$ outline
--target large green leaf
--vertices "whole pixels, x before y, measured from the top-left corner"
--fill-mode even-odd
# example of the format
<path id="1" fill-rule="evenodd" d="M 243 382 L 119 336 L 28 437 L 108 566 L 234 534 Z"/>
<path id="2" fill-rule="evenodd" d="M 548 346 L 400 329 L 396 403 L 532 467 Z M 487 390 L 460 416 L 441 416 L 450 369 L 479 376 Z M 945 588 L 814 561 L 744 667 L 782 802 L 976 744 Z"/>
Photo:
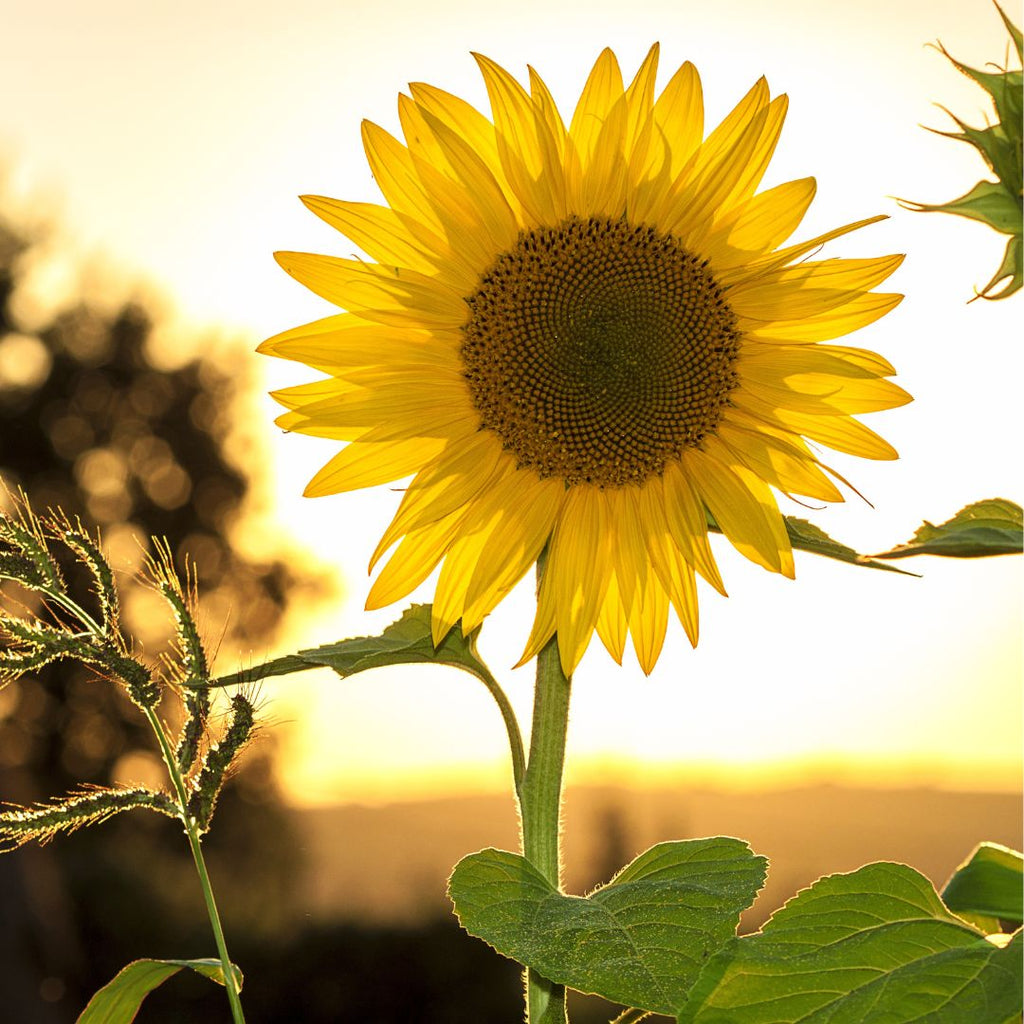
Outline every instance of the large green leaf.
<path id="1" fill-rule="evenodd" d="M 132 962 L 125 967 L 106 985 L 96 992 L 77 1020 L 77 1024 L 127 1024 L 134 1020 L 142 1003 L 148 994 L 183 968 L 188 968 L 223 985 L 224 977 L 220 960 L 210 959 L 178 960 L 161 960 L 147 959 Z M 233 965 L 239 990 L 242 984 L 241 971 Z"/>
<path id="2" fill-rule="evenodd" d="M 942 897 L 947 907 L 956 912 L 983 915 L 1004 921 L 1020 923 L 1024 918 L 1024 854 L 995 843 L 981 843 L 964 863 L 960 865 L 943 890 Z"/>
<path id="3" fill-rule="evenodd" d="M 1016 1017 L 1022 1002 L 1020 934 L 1003 949 L 948 912 L 927 879 L 906 865 L 877 863 L 848 874 L 823 877 L 776 912 L 760 933 L 732 940 L 705 968 L 677 1019 L 682 1024 L 900 1024 L 925 1021 L 935 1024 L 1001 1024 Z"/>
<path id="4" fill-rule="evenodd" d="M 516 854 L 490 849 L 466 857 L 455 867 L 448 888 L 462 926 L 505 955 L 532 968 L 551 981 L 616 1002 L 669 1014 L 676 1012 L 707 959 L 734 934 L 741 912 L 751 904 L 765 877 L 766 862 L 741 841 L 728 837 L 659 844 L 642 854 L 611 881 L 584 898 L 559 894 L 529 862 Z"/>
<path id="5" fill-rule="evenodd" d="M 928 554 L 950 557 L 971 558 L 1003 554 L 1020 553 L 1024 544 L 1024 515 L 1020 506 L 1006 499 L 990 499 L 967 506 L 946 522 L 938 526 L 925 521 L 910 541 L 873 557 L 892 559 Z"/>

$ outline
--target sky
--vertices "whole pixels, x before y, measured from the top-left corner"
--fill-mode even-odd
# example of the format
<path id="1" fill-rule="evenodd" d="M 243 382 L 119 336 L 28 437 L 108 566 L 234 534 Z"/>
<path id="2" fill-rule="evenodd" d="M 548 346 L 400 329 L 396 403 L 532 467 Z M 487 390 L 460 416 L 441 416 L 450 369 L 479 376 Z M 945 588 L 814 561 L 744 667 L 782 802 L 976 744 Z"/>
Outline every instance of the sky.
<path id="1" fill-rule="evenodd" d="M 98 301 L 136 280 L 163 296 L 167 366 L 174 365 L 177 338 L 214 324 L 237 345 L 258 386 L 241 414 L 254 441 L 239 456 L 252 462 L 267 511 L 243 539 L 255 550 L 284 537 L 338 572 L 339 599 L 290 616 L 288 649 L 379 631 L 401 608 L 365 613 L 366 561 L 398 500 L 389 488 L 314 500 L 301 499 L 302 486 L 335 450 L 331 443 L 279 433 L 267 390 L 312 378 L 311 370 L 247 354 L 259 339 L 332 310 L 283 274 L 270 256 L 278 248 L 351 255 L 354 246 L 308 213 L 295 197 L 306 192 L 371 202 L 379 198 L 358 141 L 363 117 L 397 132 L 396 94 L 410 81 L 428 81 L 488 108 L 470 51 L 483 52 L 520 76 L 536 66 L 566 113 L 601 47 L 612 44 L 628 78 L 656 39 L 662 45 L 662 84 L 677 65 L 691 59 L 701 72 L 710 127 L 762 76 L 791 99 L 787 124 L 764 187 L 813 173 L 819 194 L 796 238 L 881 212 L 891 219 L 832 244 L 823 256 L 908 255 L 888 286 L 908 296 L 894 313 L 849 340 L 887 355 L 916 402 L 867 420 L 902 453 L 895 464 L 831 459 L 867 498 L 819 511 L 782 504 L 864 552 L 883 550 L 909 538 L 923 518 L 939 523 L 973 500 L 999 496 L 1020 500 L 1020 296 L 1005 303 L 966 302 L 1000 262 L 1003 237 L 961 218 L 903 212 L 892 197 L 940 203 L 968 191 L 985 170 L 974 152 L 919 127 L 949 127 L 937 102 L 977 125 L 987 118 L 986 98 L 929 44 L 938 40 L 969 65 L 1006 60 L 1008 39 L 993 6 L 982 0 L 837 3 L 663 0 L 518 0 L 487 3 L 197 2 L 0 2 L 6 54 L 0 65 L 0 187 L 60 232 L 30 291 L 40 317 L 77 281 Z M 576 674 L 569 742 L 569 781 L 634 781 L 678 775 L 740 785 L 813 778 L 959 787 L 1020 785 L 1022 589 L 1019 559 L 916 560 L 917 579 L 799 556 L 795 583 L 765 573 L 721 544 L 716 546 L 730 598 L 703 590 L 701 644 L 695 652 L 675 625 L 655 673 L 646 678 L 631 657 L 618 669 L 595 641 Z M 381 671 L 342 682 L 323 671 L 264 686 L 263 696 L 282 742 L 284 782 L 296 801 L 374 800 L 508 787 L 509 769 L 500 717 L 483 687 L 450 669 Z M 532 615 L 532 585 L 527 581 L 487 620 L 479 644 L 528 730 L 532 684 L 531 668 L 514 670 Z"/>

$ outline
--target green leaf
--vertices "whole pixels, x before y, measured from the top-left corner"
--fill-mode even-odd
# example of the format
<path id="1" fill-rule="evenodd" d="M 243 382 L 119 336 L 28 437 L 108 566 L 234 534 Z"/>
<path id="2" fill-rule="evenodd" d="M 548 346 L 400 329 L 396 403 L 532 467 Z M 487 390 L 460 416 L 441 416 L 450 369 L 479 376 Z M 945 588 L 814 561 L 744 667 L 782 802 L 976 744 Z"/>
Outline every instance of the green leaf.
<path id="1" fill-rule="evenodd" d="M 877 554 L 876 558 L 894 559 L 926 554 L 949 557 L 968 558 L 1020 553 L 1024 544 L 1024 515 L 1020 506 L 1006 499 L 990 499 L 974 503 L 964 508 L 948 521 L 938 526 L 925 521 L 911 540 L 888 551 Z"/>
<path id="2" fill-rule="evenodd" d="M 453 628 L 435 650 L 431 633 L 431 606 L 427 604 L 411 605 L 397 621 L 386 627 L 381 635 L 352 638 L 285 656 L 247 670 L 212 680 L 211 686 L 234 685 L 272 676 L 284 675 L 324 666 L 345 677 L 370 669 L 392 665 L 419 663 L 433 663 L 459 667 L 485 680 L 491 679 L 487 669 L 476 653 L 475 636 L 463 637 L 458 627 Z"/>
<path id="3" fill-rule="evenodd" d="M 95 993 L 77 1020 L 77 1024 L 126 1024 L 134 1020 L 142 1003 L 148 994 L 183 968 L 188 968 L 223 985 L 224 977 L 220 960 L 212 959 L 177 960 L 159 960 L 147 959 L 132 962 L 125 967 L 106 985 Z M 242 972 L 232 964 L 239 990 L 242 984 Z"/>
<path id="4" fill-rule="evenodd" d="M 816 554 L 845 562 L 870 568 L 892 571 L 898 571 L 908 575 L 915 575 L 857 552 L 853 549 L 833 539 L 817 526 L 805 520 L 786 516 L 785 520 L 786 528 L 793 548 Z"/>
<path id="5" fill-rule="evenodd" d="M 1024 855 L 1007 847 L 992 843 L 981 843 L 951 877 L 941 895 L 948 908 L 958 913 L 978 914 L 1020 924 L 1024 916 Z"/>
<path id="6" fill-rule="evenodd" d="M 431 605 L 414 605 L 405 611 L 400 619 L 386 628 L 380 636 L 355 638 L 299 652 L 297 657 L 311 664 L 327 666 L 343 677 L 373 668 L 399 664 L 432 663 L 458 667 L 477 675 L 488 672 L 476 653 L 473 639 L 464 637 L 459 628 L 453 628 L 435 649 L 431 632 Z"/>
<path id="7" fill-rule="evenodd" d="M 734 934 L 741 912 L 752 903 L 765 878 L 766 861 L 738 839 L 720 838 L 658 844 L 642 854 L 608 883 L 584 898 L 559 894 L 529 862 L 516 854 L 490 849 L 467 856 L 455 868 L 448 887 L 456 912 L 465 930 L 491 944 L 497 951 L 532 968 L 551 981 L 623 1004 L 668 1014 L 676 1012 L 707 959 Z"/>
<path id="8" fill-rule="evenodd" d="M 944 1024 L 1001 1024 L 1019 1013 L 1022 999 L 1020 934 L 1005 949 L 988 940 L 947 911 L 928 880 L 906 865 L 877 863 L 848 874 L 823 877 L 776 912 L 760 933 L 735 939 L 709 962 L 677 1018 L 680 1024 L 902 1024 L 921 1021 Z"/>

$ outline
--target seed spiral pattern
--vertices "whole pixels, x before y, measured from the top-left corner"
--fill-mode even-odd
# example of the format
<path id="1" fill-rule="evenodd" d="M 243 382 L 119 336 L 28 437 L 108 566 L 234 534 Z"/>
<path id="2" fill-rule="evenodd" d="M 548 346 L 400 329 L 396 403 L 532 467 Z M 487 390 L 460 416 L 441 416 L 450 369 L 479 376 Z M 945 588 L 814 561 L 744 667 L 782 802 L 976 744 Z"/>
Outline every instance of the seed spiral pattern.
<path id="1" fill-rule="evenodd" d="M 586 482 L 608 488 L 641 484 L 714 430 L 738 378 L 734 367 L 740 342 L 735 316 L 704 261 L 686 250 L 675 237 L 622 219 L 570 217 L 556 226 L 522 231 L 514 247 L 498 257 L 467 301 L 471 314 L 463 329 L 461 352 L 465 376 L 483 427 L 496 432 L 522 468 L 532 469 L 542 477 L 560 476 L 568 486 Z"/>

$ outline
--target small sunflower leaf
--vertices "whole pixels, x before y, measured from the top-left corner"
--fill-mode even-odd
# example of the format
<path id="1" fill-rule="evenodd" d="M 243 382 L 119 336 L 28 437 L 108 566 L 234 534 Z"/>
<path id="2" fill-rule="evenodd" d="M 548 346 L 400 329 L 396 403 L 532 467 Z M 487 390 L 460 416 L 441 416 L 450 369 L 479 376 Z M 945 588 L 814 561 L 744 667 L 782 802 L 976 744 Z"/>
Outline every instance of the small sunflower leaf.
<path id="1" fill-rule="evenodd" d="M 1004 946 L 991 941 L 950 913 L 943 905 L 928 879 L 905 865 L 876 862 L 852 873 L 821 878 L 777 911 L 759 933 L 734 939 L 708 963 L 676 1018 L 680 1024 L 838 1024 L 842 1022 L 878 1022 L 906 1024 L 925 1020 L 953 1024 L 971 1021 L 1001 1024 L 1018 1016 L 1022 1001 L 1020 932 Z"/>
<path id="2" fill-rule="evenodd" d="M 373 668 L 390 665 L 418 663 L 438 663 L 466 669 L 475 674 L 485 668 L 475 653 L 471 639 L 463 637 L 460 628 L 453 628 L 436 648 L 431 637 L 431 605 L 412 605 L 378 637 L 359 637 L 299 652 L 299 657 L 309 662 L 330 667 L 343 677 Z"/>
<path id="3" fill-rule="evenodd" d="M 218 687 L 302 671 L 318 667 L 330 667 L 343 678 L 373 668 L 403 664 L 426 663 L 443 664 L 464 669 L 482 678 L 490 675 L 475 652 L 475 637 L 464 637 L 458 627 L 453 628 L 435 649 L 431 632 L 431 605 L 411 605 L 397 621 L 386 627 L 381 635 L 350 638 L 276 659 L 250 669 L 214 680 L 211 685 Z"/>
<path id="4" fill-rule="evenodd" d="M 875 558 L 894 559 L 926 554 L 950 557 L 969 558 L 1006 554 L 1020 553 L 1024 544 L 1024 517 L 1020 506 L 1006 499 L 988 499 L 965 507 L 949 520 L 937 526 L 925 521 L 911 540 L 888 551 L 877 554 Z"/>
<path id="5" fill-rule="evenodd" d="M 790 541 L 794 549 L 801 550 L 860 566 L 889 571 L 895 570 L 907 575 L 915 575 L 862 554 L 832 538 L 817 526 L 805 520 L 787 516 L 785 522 Z"/>
<path id="6" fill-rule="evenodd" d="M 1021 923 L 1024 917 L 1024 854 L 998 844 L 985 842 L 979 845 L 965 862 L 959 866 L 943 890 L 942 897 L 947 907 L 959 914 L 981 915 L 1007 922 Z"/>
<path id="7" fill-rule="evenodd" d="M 125 967 L 108 983 L 95 993 L 77 1020 L 77 1024 L 127 1024 L 134 1020 L 146 996 L 166 980 L 184 968 L 188 968 L 220 984 L 225 984 L 221 961 L 214 959 L 173 960 L 145 959 L 132 962 Z M 242 973 L 236 966 L 232 965 L 239 990 L 242 984 Z"/>
<path id="8" fill-rule="evenodd" d="M 584 898 L 560 894 L 524 857 L 491 848 L 460 860 L 449 881 L 449 892 L 462 926 L 504 955 L 530 967 L 552 981 L 623 1004 L 660 1013 L 675 1014 L 708 958 L 734 936 L 741 912 L 752 903 L 765 878 L 766 862 L 739 840 L 721 837 L 659 844 L 642 854 L 609 882 Z"/>

